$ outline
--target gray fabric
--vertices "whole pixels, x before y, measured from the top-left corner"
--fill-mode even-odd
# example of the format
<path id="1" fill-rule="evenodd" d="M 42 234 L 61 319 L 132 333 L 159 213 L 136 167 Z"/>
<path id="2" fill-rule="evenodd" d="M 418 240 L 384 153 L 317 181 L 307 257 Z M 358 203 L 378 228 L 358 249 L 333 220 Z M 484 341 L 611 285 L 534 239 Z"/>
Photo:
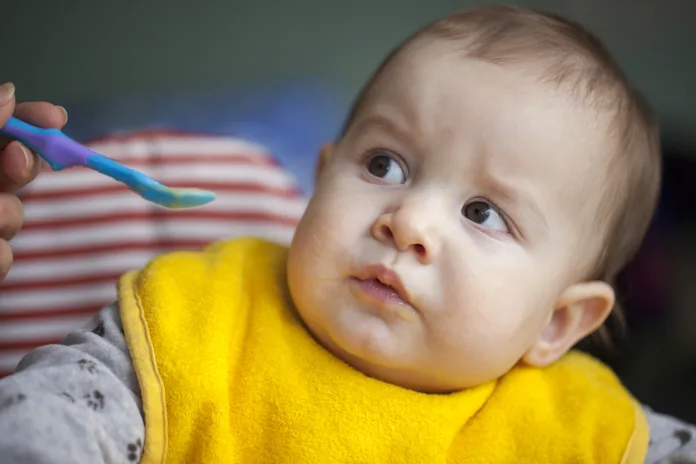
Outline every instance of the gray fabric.
<path id="1" fill-rule="evenodd" d="M 675 464 L 696 464 L 696 427 L 668 416 L 656 413 L 647 407 L 643 407 L 647 418 L 651 436 L 646 463 Z"/>
<path id="2" fill-rule="evenodd" d="M 74 332 L 67 336 L 61 345 L 46 346 L 33 351 L 22 360 L 15 374 L 0 381 L 0 463 L 5 464 L 91 464 L 134 463 L 140 460 L 144 438 L 144 428 L 139 387 L 123 333 L 117 303 L 103 309 L 88 327 Z M 658 414 L 646 407 L 645 411 L 650 428 L 651 438 L 646 464 L 696 464 L 696 428 L 670 417 Z"/>
<path id="3" fill-rule="evenodd" d="M 144 438 L 144 428 L 138 384 L 125 341 L 117 305 L 112 305 L 103 309 L 87 327 L 69 334 L 60 345 L 52 345 L 39 348 L 28 354 L 20 363 L 15 374 L 0 381 L 0 463 L 5 464 L 64 464 L 134 463 L 140 460 Z"/>

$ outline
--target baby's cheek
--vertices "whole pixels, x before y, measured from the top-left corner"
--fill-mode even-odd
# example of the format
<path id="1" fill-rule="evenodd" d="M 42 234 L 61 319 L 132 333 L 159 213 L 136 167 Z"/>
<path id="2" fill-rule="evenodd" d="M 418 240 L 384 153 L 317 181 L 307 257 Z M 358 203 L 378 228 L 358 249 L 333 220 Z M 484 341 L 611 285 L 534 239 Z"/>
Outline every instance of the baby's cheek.
<path id="1" fill-rule="evenodd" d="M 297 256 L 296 263 L 305 267 L 305 273 L 324 278 L 331 278 L 341 274 L 346 264 L 353 262 L 349 251 L 355 248 L 355 242 L 357 234 L 354 229 L 356 225 L 342 198 L 329 193 L 315 196 L 310 203 L 307 210 L 298 227 L 294 238 L 293 251 Z"/>
<path id="2" fill-rule="evenodd" d="M 524 291 L 524 287 L 513 284 L 507 285 L 502 283 L 508 279 L 495 280 L 491 279 L 478 280 L 473 278 L 464 279 L 457 285 L 452 284 L 448 289 L 444 289 L 441 303 L 446 310 L 442 312 L 438 325 L 442 333 L 451 338 L 470 338 L 484 344 L 495 344 L 514 336 L 524 326 L 531 311 L 530 292 Z"/>
<path id="3" fill-rule="evenodd" d="M 325 246 L 327 242 L 334 239 L 336 229 L 335 224 L 337 220 L 340 220 L 340 214 L 337 207 L 334 207 L 326 198 L 318 197 L 314 197 L 310 202 L 307 209 L 304 214 L 295 234 L 295 241 L 303 245 L 318 248 Z"/>

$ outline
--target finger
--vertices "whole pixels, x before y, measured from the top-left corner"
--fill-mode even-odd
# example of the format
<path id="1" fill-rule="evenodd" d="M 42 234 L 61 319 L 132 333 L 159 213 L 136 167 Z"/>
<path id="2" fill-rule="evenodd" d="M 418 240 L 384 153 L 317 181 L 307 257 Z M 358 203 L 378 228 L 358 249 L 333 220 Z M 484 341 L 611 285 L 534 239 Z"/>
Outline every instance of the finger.
<path id="1" fill-rule="evenodd" d="M 4 125 L 13 113 L 15 109 L 15 98 L 14 100 L 15 88 L 12 83 L 6 83 L 1 85 L 0 86 L 0 127 Z"/>
<path id="2" fill-rule="evenodd" d="M 67 123 L 67 112 L 63 107 L 57 106 L 47 102 L 32 102 L 30 103 L 22 103 L 17 105 L 14 114 L 17 118 L 36 126 L 47 128 L 61 128 Z"/>
<path id="3" fill-rule="evenodd" d="M 13 254 L 12 249 L 9 243 L 4 240 L 0 240 L 0 280 L 4 278 L 7 274 L 10 268 L 13 261 Z"/>
<path id="4" fill-rule="evenodd" d="M 63 107 L 54 105 L 46 102 L 19 103 L 14 110 L 14 116 L 21 120 L 39 127 L 50 128 L 62 128 L 67 121 L 68 116 L 66 111 Z M 12 139 L 8 137 L 0 137 L 0 149 L 6 146 Z M 0 126 L 5 123 L 7 119 L 3 120 L 1 116 L 4 109 L 0 108 Z M 0 94 L 0 101 L 2 99 Z"/>
<path id="5" fill-rule="evenodd" d="M 6 146 L 4 150 L 0 151 L 0 192 L 15 192 L 33 180 L 37 175 L 40 169 L 41 163 L 37 155 L 32 152 L 19 142 L 15 141 Z"/>
<path id="6" fill-rule="evenodd" d="M 19 198 L 11 194 L 0 194 L 0 238 L 8 241 L 12 239 L 21 228 L 23 223 L 23 207 Z"/>

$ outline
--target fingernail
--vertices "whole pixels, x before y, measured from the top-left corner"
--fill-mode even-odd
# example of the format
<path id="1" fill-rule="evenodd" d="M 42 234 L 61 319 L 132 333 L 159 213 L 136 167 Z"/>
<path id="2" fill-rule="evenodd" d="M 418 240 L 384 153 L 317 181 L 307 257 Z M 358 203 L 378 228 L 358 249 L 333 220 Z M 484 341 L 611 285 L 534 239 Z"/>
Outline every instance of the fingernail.
<path id="1" fill-rule="evenodd" d="M 0 106 L 5 104 L 14 96 L 15 92 L 15 87 L 13 83 L 9 82 L 0 86 Z"/>
<path id="2" fill-rule="evenodd" d="M 33 161 L 33 156 L 31 152 L 26 146 L 19 142 L 17 142 L 23 153 L 25 160 L 25 166 L 27 169 L 31 169 Z"/>
<path id="3" fill-rule="evenodd" d="M 56 105 L 58 109 L 59 109 L 63 112 L 64 116 L 64 125 L 67 124 L 68 120 L 68 113 L 66 109 L 64 107 Z"/>

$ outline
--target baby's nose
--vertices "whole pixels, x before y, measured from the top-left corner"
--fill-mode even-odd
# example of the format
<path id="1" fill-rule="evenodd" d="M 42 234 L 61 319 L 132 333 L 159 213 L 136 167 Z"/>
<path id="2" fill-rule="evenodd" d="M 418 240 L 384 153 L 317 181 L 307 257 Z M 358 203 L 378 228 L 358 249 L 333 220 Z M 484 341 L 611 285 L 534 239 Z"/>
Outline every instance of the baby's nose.
<path id="1" fill-rule="evenodd" d="M 433 257 L 435 246 L 427 236 L 426 232 L 423 227 L 423 223 L 418 224 L 394 213 L 387 213 L 380 216 L 374 224 L 372 230 L 373 236 L 379 241 L 385 244 L 393 246 L 401 251 L 412 251 L 418 260 L 424 264 L 430 263 Z"/>

